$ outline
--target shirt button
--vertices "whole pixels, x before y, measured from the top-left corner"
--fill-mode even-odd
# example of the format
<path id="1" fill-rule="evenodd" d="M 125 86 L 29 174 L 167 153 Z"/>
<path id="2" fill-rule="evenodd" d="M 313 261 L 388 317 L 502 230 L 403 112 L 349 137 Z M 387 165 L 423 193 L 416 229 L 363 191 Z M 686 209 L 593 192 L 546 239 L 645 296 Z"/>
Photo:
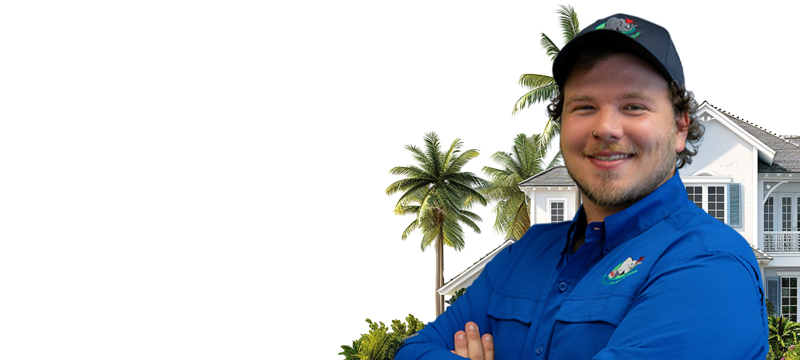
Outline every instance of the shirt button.
<path id="1" fill-rule="evenodd" d="M 610 244 L 606 244 L 605 248 L 607 251 L 611 251 L 612 249 L 612 245 Z"/>
<path id="2" fill-rule="evenodd" d="M 543 347 L 541 346 L 539 346 L 535 351 L 536 355 L 540 355 L 543 351 Z"/>
<path id="3" fill-rule="evenodd" d="M 563 292 L 567 290 L 568 286 L 566 282 L 560 282 L 558 286 L 559 291 Z"/>

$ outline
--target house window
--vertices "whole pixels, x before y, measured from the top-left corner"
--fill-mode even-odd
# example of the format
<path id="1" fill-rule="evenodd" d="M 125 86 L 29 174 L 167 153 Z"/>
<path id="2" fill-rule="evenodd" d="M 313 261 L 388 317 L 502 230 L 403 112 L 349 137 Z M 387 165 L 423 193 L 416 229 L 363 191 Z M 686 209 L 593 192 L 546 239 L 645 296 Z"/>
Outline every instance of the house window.
<path id="1" fill-rule="evenodd" d="M 564 201 L 550 201 L 550 223 L 563 222 L 565 219 L 564 215 L 565 211 L 564 207 L 565 203 Z"/>
<path id="2" fill-rule="evenodd" d="M 764 207 L 764 218 L 763 216 L 764 221 L 763 225 L 765 234 L 764 235 L 764 250 L 769 251 L 776 251 L 778 245 L 776 239 L 776 234 L 767 232 L 774 232 L 774 197 L 769 197 L 765 200 Z"/>
<path id="3" fill-rule="evenodd" d="M 688 196 L 689 200 L 695 203 L 699 208 L 703 208 L 703 186 L 687 186 L 686 189 Z"/>
<path id="4" fill-rule="evenodd" d="M 792 214 L 793 216 L 792 207 L 792 198 L 789 196 L 781 196 L 781 231 L 792 231 Z"/>
<path id="5" fill-rule="evenodd" d="M 726 221 L 726 195 L 725 186 L 716 186 L 708 185 L 696 186 L 687 186 L 686 190 L 690 201 L 694 202 L 698 207 L 703 209 L 712 216 L 724 222 Z"/>
<path id="6" fill-rule="evenodd" d="M 800 252 L 800 213 L 800 194 L 781 193 L 779 194 L 773 194 L 764 200 L 763 215 L 763 230 L 764 250 L 768 251 L 787 252 Z"/>
<path id="7" fill-rule="evenodd" d="M 764 206 L 764 231 L 774 231 L 774 197 L 770 197 L 766 199 Z"/>
<path id="8" fill-rule="evenodd" d="M 800 196 L 799 196 L 795 198 L 796 212 L 796 214 L 800 214 Z M 796 229 L 800 229 L 800 216 L 797 216 L 796 219 Z"/>
<path id="9" fill-rule="evenodd" d="M 797 277 L 781 277 L 781 313 L 783 317 L 796 322 L 797 320 Z"/>
<path id="10" fill-rule="evenodd" d="M 711 215 L 720 220 L 724 222 L 725 220 L 725 186 L 708 186 L 707 207 L 707 212 Z"/>

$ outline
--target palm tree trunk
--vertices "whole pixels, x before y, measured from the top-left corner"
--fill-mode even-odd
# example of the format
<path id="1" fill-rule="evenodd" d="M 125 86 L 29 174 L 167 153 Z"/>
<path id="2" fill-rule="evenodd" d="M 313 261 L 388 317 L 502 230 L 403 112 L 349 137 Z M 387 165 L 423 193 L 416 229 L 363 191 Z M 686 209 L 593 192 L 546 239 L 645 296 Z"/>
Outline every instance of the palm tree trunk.
<path id="1" fill-rule="evenodd" d="M 444 285 L 443 276 L 443 269 L 444 265 L 443 256 L 443 232 L 441 228 L 437 238 L 436 247 L 436 287 L 435 291 L 436 301 L 436 315 L 437 317 L 444 312 L 444 296 L 440 295 L 437 291 Z"/>

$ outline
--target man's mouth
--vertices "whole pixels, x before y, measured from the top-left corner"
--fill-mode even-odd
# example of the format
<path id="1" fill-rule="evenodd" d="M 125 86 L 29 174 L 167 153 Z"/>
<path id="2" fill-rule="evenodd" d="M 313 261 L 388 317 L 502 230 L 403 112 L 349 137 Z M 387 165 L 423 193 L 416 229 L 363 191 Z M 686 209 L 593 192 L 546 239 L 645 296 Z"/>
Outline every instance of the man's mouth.
<path id="1" fill-rule="evenodd" d="M 592 156 L 590 155 L 589 157 L 597 159 L 603 161 L 613 161 L 628 158 L 632 156 L 632 154 L 615 154 L 617 155 L 605 156 L 596 155 Z"/>

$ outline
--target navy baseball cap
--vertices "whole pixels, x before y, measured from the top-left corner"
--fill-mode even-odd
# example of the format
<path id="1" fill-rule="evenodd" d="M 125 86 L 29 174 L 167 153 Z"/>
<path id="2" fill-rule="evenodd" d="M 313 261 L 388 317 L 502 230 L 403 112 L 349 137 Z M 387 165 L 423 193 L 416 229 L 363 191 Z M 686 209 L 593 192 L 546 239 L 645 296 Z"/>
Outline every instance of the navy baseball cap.
<path id="1" fill-rule="evenodd" d="M 599 46 L 606 44 L 630 53 L 641 58 L 646 61 L 659 71 L 669 82 L 677 81 L 679 86 L 685 85 L 682 65 L 674 44 L 667 30 L 660 26 L 639 17 L 623 14 L 615 14 L 597 21 L 585 28 L 559 52 L 553 64 L 553 77 L 561 90 L 581 51 L 588 45 Z"/>

